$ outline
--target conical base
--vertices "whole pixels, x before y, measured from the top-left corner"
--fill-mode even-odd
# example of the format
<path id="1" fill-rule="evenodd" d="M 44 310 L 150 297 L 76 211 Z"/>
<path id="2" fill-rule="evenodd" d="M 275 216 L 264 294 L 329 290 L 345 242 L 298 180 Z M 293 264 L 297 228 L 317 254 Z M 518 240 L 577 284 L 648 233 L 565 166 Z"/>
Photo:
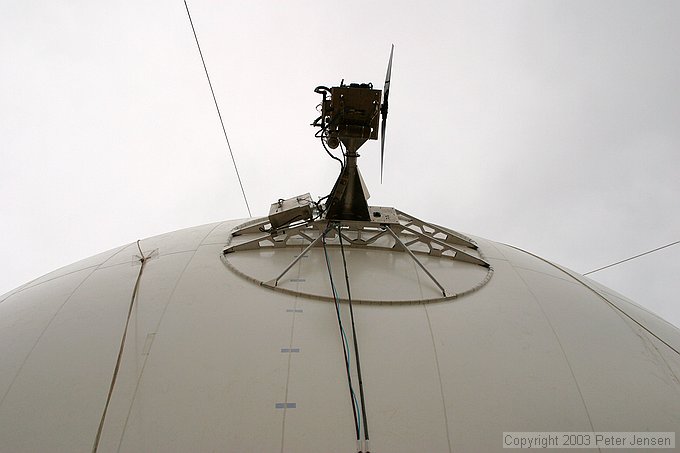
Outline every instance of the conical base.
<path id="1" fill-rule="evenodd" d="M 329 200 L 326 218 L 330 220 L 346 220 L 369 221 L 370 217 L 366 197 L 362 185 L 361 180 L 356 162 L 356 158 L 349 159 L 340 176 L 336 182 Z"/>

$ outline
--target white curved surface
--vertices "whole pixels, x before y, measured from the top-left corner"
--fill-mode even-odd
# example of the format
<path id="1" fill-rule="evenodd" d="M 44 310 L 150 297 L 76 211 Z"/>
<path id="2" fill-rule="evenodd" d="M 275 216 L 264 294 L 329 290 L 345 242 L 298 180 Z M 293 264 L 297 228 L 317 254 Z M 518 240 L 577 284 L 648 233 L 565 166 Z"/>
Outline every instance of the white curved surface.
<path id="1" fill-rule="evenodd" d="M 372 452 L 453 451 L 500 451 L 503 431 L 675 431 L 680 424 L 680 356 L 606 302 L 615 304 L 670 345 L 680 345 L 680 334 L 675 327 L 595 283 L 509 246 L 474 237 L 495 271 L 491 280 L 479 290 L 454 300 L 428 304 L 386 305 L 356 304 L 355 309 Z M 99 451 L 315 451 L 354 452 L 355 434 L 333 304 L 279 292 L 259 286 L 229 271 L 219 259 L 235 221 L 191 228 L 140 241 L 145 254 L 157 248 L 157 254 L 146 263 L 129 328 L 122 363 L 103 430 Z M 139 265 L 137 244 L 130 244 L 53 272 L 0 298 L 0 451 L 91 451 L 108 391 Z M 401 291 L 397 277 L 385 292 Z M 276 409 L 280 402 L 295 403 L 295 408 Z M 337 281 L 344 283 L 341 268 L 336 265 Z M 300 348 L 296 353 L 282 353 L 281 348 Z M 423 292 L 432 290 L 420 276 Z M 304 259 L 296 272 L 305 274 Z M 355 259 L 354 272 L 362 265 Z"/>

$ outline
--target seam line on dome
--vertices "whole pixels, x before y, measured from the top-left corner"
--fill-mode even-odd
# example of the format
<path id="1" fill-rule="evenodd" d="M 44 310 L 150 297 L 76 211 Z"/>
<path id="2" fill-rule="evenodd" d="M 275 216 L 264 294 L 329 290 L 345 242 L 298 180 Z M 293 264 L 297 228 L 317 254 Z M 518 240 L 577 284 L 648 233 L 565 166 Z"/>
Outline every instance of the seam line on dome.
<path id="1" fill-rule="evenodd" d="M 228 221 L 223 222 L 219 222 L 207 233 L 199 244 L 199 248 L 196 249 L 188 260 L 179 274 L 156 325 L 154 331 L 157 335 L 160 331 L 160 327 L 168 307 L 186 271 L 191 264 L 202 243 L 219 227 Z M 152 349 L 150 348 L 142 363 L 141 369 L 137 377 L 135 387 L 130 402 L 123 426 L 119 437 L 117 451 L 120 452 L 122 444 L 129 421 L 132 412 L 132 408 L 137 395 L 145 368 Z"/>
<path id="2" fill-rule="evenodd" d="M 587 416 L 592 432 L 596 432 L 586 403 L 586 402 L 579 384 L 566 352 L 558 335 L 548 315 L 545 311 L 538 298 L 519 271 L 510 263 L 510 266 L 522 282 L 541 312 L 553 334 L 568 368 L 573 380 Z"/>
<path id="3" fill-rule="evenodd" d="M 140 244 L 140 240 L 137 240 L 137 247 L 140 253 L 139 260 L 141 264 L 134 286 L 122 336 L 121 339 L 118 354 L 107 396 L 106 402 L 101 416 L 92 451 L 94 453 L 98 451 L 100 439 L 108 410 L 119 372 L 130 322 L 131 317 L 135 303 L 138 298 L 140 282 L 145 266 L 151 255 L 145 255 L 142 250 Z"/>
<path id="4" fill-rule="evenodd" d="M 131 243 L 123 246 L 117 251 L 93 269 L 73 290 L 66 298 L 47 323 L 25 357 L 5 392 L 0 400 L 0 407 L 1 407 L 5 399 L 11 390 L 17 378 L 23 369 L 28 360 L 44 335 L 63 308 L 71 299 L 78 290 L 100 267 L 119 253 L 127 248 Z M 35 286 L 43 283 L 41 282 Z"/>
<path id="5" fill-rule="evenodd" d="M 435 362 L 435 367 L 438 381 L 444 416 L 445 428 L 448 448 L 450 453 L 453 451 L 449 427 L 448 416 L 442 378 L 441 377 L 441 373 L 437 349 L 428 309 L 427 308 L 427 304 L 423 303 L 422 305 L 424 309 L 429 330 L 432 343 L 433 351 Z M 418 287 L 422 297 L 422 288 L 418 270 L 415 263 L 413 263 L 414 270 L 418 283 Z"/>
<path id="6" fill-rule="evenodd" d="M 680 356 L 680 351 L 665 341 L 620 307 L 609 300 L 588 284 L 568 271 L 556 265 L 551 262 L 526 251 L 510 245 L 507 246 L 528 254 L 554 267 L 572 278 L 576 281 L 580 283 L 591 291 L 597 296 L 608 304 L 612 308 L 618 311 L 628 318 L 648 333 L 654 337 L 673 351 Z"/>

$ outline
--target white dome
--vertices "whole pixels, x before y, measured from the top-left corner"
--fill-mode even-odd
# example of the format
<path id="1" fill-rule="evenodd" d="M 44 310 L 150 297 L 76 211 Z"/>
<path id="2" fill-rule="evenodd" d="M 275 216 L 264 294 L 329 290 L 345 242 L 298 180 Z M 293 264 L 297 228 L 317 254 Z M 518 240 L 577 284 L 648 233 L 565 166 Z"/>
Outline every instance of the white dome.
<path id="1" fill-rule="evenodd" d="M 595 282 L 513 247 L 472 237 L 491 270 L 451 266 L 449 277 L 434 276 L 462 288 L 457 297 L 433 298 L 434 284 L 403 252 L 348 250 L 349 273 L 358 293 L 371 285 L 364 302 L 354 304 L 372 452 L 501 451 L 503 431 L 675 431 L 680 424 L 680 355 L 680 332 L 670 324 Z M 120 367 L 102 429 L 98 451 L 352 452 L 355 448 L 355 431 L 334 304 L 317 293 L 326 268 L 321 249 L 295 264 L 284 291 L 257 284 L 277 275 L 283 266 L 271 251 L 254 250 L 233 259 L 222 254 L 240 220 L 196 227 L 142 240 L 139 244 L 147 257 L 130 320 Z M 42 451 L 91 452 L 106 403 L 140 265 L 136 242 L 52 272 L 0 298 L 0 450 L 15 452 Z M 339 289 L 344 287 L 343 268 L 334 264 Z M 380 268 L 390 262 L 392 270 L 377 277 Z M 428 303 L 405 293 L 416 289 Z"/>

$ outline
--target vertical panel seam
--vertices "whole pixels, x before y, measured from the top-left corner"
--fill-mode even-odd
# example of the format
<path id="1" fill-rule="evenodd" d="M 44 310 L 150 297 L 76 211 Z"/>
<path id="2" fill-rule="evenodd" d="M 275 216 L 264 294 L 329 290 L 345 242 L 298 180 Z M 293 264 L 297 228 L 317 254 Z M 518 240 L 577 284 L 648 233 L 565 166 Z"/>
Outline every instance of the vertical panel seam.
<path id="1" fill-rule="evenodd" d="M 219 222 L 209 231 L 199 243 L 191 256 L 188 260 L 178 277 L 161 314 L 155 328 L 157 334 L 168 307 L 183 276 L 193 260 L 200 247 L 210 234 L 226 222 Z M 118 444 L 117 451 L 120 452 L 122 444 L 132 410 L 146 365 L 151 354 L 152 344 L 147 355 L 146 354 L 140 371 L 130 403 Z"/>
<path id="2" fill-rule="evenodd" d="M 510 264 L 513 270 L 523 283 L 528 292 L 530 293 L 534 301 L 539 308 L 552 332 L 565 360 L 581 400 L 589 422 L 592 432 L 595 432 L 594 426 L 584 397 L 579 384 L 565 350 L 559 337 L 549 317 L 543 308 L 538 298 L 519 272 Z"/>
<path id="3" fill-rule="evenodd" d="M 453 452 L 452 444 L 449 429 L 449 424 L 446 403 L 441 375 L 440 367 L 436 345 L 436 343 L 426 303 L 422 303 L 426 317 L 432 343 L 435 362 L 435 367 L 439 384 L 439 387 L 442 404 L 447 442 L 449 453 Z M 419 277 L 418 270 L 415 263 L 413 263 L 414 270 L 418 282 L 418 286 L 421 298 L 423 298 L 421 282 Z"/>
<path id="4" fill-rule="evenodd" d="M 89 279 L 91 275 L 112 258 L 132 244 L 132 243 L 122 247 L 116 252 L 94 268 L 73 290 L 55 312 L 43 329 L 42 331 L 25 357 L 7 389 L 0 400 L 0 407 L 1 407 L 12 388 L 16 380 L 20 374 L 28 360 L 44 335 L 63 308 L 70 300 L 80 287 Z M 87 268 L 81 269 L 86 271 Z"/>

